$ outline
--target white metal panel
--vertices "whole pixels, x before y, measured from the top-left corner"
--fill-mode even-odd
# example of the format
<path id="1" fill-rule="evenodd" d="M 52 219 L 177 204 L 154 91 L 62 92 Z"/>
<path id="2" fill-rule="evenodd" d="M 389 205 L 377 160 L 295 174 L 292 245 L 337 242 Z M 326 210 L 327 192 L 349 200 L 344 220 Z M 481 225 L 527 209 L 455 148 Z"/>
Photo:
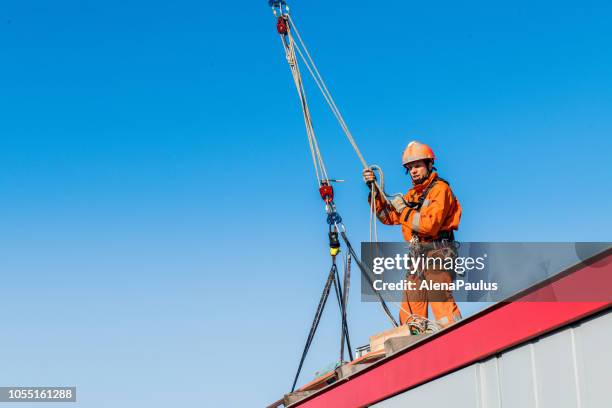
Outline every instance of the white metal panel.
<path id="1" fill-rule="evenodd" d="M 578 408 L 612 408 L 612 313 L 610 312 L 598 318 L 586 322 L 575 330 L 576 353 L 578 362 L 578 375 L 582 405 Z"/>
<path id="2" fill-rule="evenodd" d="M 497 358 L 493 358 L 478 364 L 479 370 L 479 377 L 480 385 L 479 389 L 481 396 L 481 408 L 502 408 L 501 405 L 500 386 L 498 372 L 498 363 Z"/>
<path id="3" fill-rule="evenodd" d="M 392 408 L 420 406 L 426 403 L 428 407 L 481 408 L 612 408 L 612 311 L 607 312 L 577 325 L 540 338 L 505 352 L 500 355 L 459 370 L 374 405 L 379 408 Z"/>
<path id="4" fill-rule="evenodd" d="M 577 389 L 573 353 L 572 328 L 553 335 L 542 338 L 538 341 L 533 343 L 535 372 L 536 378 L 538 403 L 540 407 L 574 408 L 578 405 Z"/>
<path id="5" fill-rule="evenodd" d="M 532 344 L 515 349 L 508 353 L 504 354 L 498 359 L 499 369 L 499 375 L 502 407 L 507 407 L 538 408 L 536 402 L 534 368 L 532 365 Z"/>
<path id="6" fill-rule="evenodd" d="M 479 407 L 479 396 L 476 381 L 476 366 L 469 366 L 437 380 L 425 384 L 417 388 L 416 392 L 409 391 L 374 405 L 375 407 L 380 408 L 415 407 L 450 407 L 457 408 L 461 407 L 470 408 L 475 408 Z M 462 403 L 460 405 L 456 404 L 458 400 Z"/>

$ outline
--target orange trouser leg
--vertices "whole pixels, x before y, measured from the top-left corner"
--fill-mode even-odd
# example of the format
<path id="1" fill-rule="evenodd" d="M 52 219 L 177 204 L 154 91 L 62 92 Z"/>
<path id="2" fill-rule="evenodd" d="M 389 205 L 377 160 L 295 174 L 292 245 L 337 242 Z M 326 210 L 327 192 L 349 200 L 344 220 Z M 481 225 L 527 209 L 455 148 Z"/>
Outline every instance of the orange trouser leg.
<path id="1" fill-rule="evenodd" d="M 454 299 L 451 291 L 440 290 L 438 291 L 428 291 L 428 297 L 433 313 L 437 322 L 443 326 L 448 325 L 461 319 L 461 314 L 457 305 Z M 450 284 L 453 280 L 453 273 L 445 270 L 426 270 L 424 275 L 427 280 L 433 282 Z"/>
<path id="2" fill-rule="evenodd" d="M 417 290 L 404 291 L 403 301 L 400 307 L 400 324 L 402 325 L 411 320 L 410 315 L 416 315 L 426 318 L 428 317 L 427 290 Z M 415 287 L 418 288 L 422 280 L 416 275 L 408 275 L 407 280 L 415 283 Z"/>
<path id="3" fill-rule="evenodd" d="M 439 291 L 430 291 L 418 289 L 404 292 L 404 299 L 401 305 L 400 314 L 400 324 L 404 324 L 409 321 L 412 314 L 426 318 L 428 317 L 428 304 L 430 304 L 436 320 L 443 326 L 456 322 L 462 318 L 458 307 L 452 295 L 452 291 L 437 290 Z M 423 273 L 426 281 L 438 283 L 450 283 L 454 280 L 452 272 L 441 270 L 427 270 Z M 416 275 L 411 275 L 407 280 L 415 282 L 415 287 L 419 288 L 422 280 Z"/>

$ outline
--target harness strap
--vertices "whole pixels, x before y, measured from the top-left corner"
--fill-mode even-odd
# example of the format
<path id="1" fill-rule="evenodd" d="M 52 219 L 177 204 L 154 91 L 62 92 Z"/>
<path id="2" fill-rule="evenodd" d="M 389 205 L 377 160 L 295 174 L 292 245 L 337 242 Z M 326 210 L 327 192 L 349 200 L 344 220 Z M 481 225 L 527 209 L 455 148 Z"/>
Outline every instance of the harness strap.
<path id="1" fill-rule="evenodd" d="M 410 208 L 409 211 L 407 211 L 403 221 L 407 222 L 411 213 L 414 211 L 420 211 L 428 195 L 437 182 L 440 181 L 446 184 L 450 187 L 450 183 L 446 180 L 438 176 L 425 188 L 425 189 L 417 201 L 408 203 Z M 436 240 L 445 240 L 454 241 L 454 234 L 452 230 L 447 231 L 440 231 L 435 239 Z"/>
<path id="2" fill-rule="evenodd" d="M 436 183 L 440 181 L 450 186 L 450 183 L 444 179 L 438 176 L 437 176 L 425 189 L 417 201 L 412 201 L 406 203 L 409 208 L 419 211 L 423 205 L 429 193 Z"/>

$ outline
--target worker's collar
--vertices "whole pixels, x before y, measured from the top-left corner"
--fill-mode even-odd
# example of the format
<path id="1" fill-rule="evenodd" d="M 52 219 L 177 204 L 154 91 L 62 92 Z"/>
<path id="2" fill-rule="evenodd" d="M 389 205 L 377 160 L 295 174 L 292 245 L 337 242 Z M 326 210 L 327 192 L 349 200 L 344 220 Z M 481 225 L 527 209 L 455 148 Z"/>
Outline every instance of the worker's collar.
<path id="1" fill-rule="evenodd" d="M 428 178 L 422 183 L 414 185 L 414 187 L 413 187 L 417 192 L 421 192 L 429 186 L 433 180 L 437 178 L 438 174 L 434 171 L 432 171 Z"/>

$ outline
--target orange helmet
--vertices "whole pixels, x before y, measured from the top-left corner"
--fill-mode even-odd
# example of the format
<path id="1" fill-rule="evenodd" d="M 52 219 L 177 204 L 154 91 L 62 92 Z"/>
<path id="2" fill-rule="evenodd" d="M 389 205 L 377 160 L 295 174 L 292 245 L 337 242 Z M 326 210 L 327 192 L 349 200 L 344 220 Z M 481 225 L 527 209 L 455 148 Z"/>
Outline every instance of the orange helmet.
<path id="1" fill-rule="evenodd" d="M 421 143 L 417 141 L 413 141 L 408 144 L 403 153 L 402 158 L 402 165 L 404 166 L 407 164 L 415 161 L 428 159 L 435 160 L 435 156 L 433 151 L 428 145 Z"/>

